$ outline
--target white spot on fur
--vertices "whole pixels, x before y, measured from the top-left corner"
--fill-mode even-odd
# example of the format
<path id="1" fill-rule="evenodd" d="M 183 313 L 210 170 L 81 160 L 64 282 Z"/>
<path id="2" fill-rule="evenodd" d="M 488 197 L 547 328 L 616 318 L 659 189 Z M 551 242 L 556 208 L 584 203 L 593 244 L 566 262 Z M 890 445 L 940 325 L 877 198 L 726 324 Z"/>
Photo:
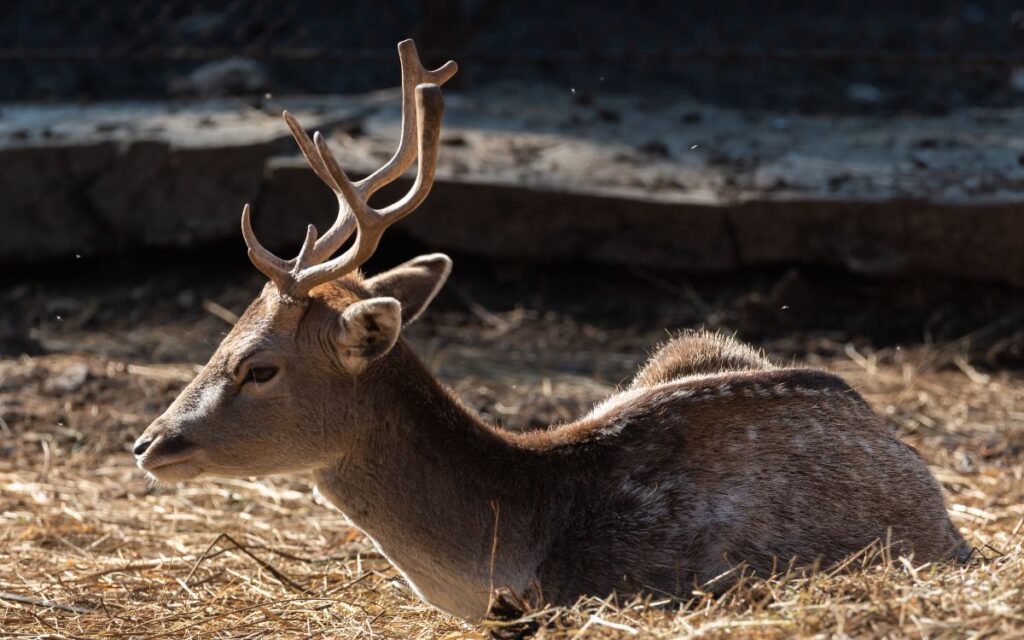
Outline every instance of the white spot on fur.
<path id="1" fill-rule="evenodd" d="M 178 413 L 179 420 L 186 421 L 190 421 L 199 420 L 212 414 L 221 403 L 226 388 L 226 384 L 217 384 L 215 385 L 207 384 L 194 391 L 194 393 L 189 395 L 188 400 L 193 401 L 189 403 L 187 410 Z"/>

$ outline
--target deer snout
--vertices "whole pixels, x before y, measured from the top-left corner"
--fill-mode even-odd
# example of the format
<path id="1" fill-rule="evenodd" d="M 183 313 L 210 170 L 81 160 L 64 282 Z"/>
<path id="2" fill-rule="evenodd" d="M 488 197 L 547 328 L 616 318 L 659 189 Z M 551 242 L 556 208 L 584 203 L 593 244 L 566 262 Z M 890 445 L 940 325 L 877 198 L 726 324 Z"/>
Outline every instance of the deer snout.
<path id="1" fill-rule="evenodd" d="M 141 457 L 151 445 L 155 438 L 147 433 L 143 433 L 134 443 L 132 451 L 135 457 Z"/>
<path id="2" fill-rule="evenodd" d="M 138 458 L 147 457 L 151 459 L 158 457 L 162 459 L 166 458 L 177 457 L 195 450 L 196 445 L 180 433 L 164 433 L 156 435 L 149 434 L 148 431 L 137 439 L 133 448 L 133 454 Z"/>
<path id="3" fill-rule="evenodd" d="M 132 452 L 136 458 L 142 457 L 156 441 L 160 441 L 161 454 L 173 453 L 173 452 L 192 448 L 191 444 L 186 438 L 179 434 L 171 435 L 150 434 L 148 429 L 134 443 Z"/>
<path id="4" fill-rule="evenodd" d="M 155 475 L 160 479 L 182 479 L 195 474 L 188 472 L 189 468 L 195 466 L 195 459 L 200 449 L 192 441 L 176 429 L 170 427 L 158 419 L 134 442 L 133 449 L 137 464 L 142 469 Z"/>
<path id="5" fill-rule="evenodd" d="M 163 416 L 161 416 L 148 426 L 140 436 L 134 441 L 132 452 L 137 459 L 141 459 L 152 447 L 154 443 L 165 435 L 170 431 Z"/>

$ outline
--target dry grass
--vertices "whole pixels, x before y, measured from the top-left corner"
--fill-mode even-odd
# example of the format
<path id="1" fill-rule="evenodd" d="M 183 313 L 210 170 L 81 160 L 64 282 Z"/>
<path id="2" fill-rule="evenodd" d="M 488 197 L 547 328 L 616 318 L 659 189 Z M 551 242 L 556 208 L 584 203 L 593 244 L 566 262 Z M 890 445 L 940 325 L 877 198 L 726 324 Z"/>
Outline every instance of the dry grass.
<path id="1" fill-rule="evenodd" d="M 533 611 L 524 619 L 471 628 L 417 600 L 395 571 L 341 515 L 316 500 L 303 479 L 204 480 L 164 489 L 148 486 L 127 452 L 131 441 L 193 373 L 193 365 L 161 364 L 162 357 L 124 357 L 124 342 L 148 345 L 146 353 L 158 353 L 163 344 L 201 334 L 204 343 L 221 330 L 218 319 L 210 318 L 184 326 L 157 324 L 118 334 L 86 328 L 37 335 L 56 355 L 0 360 L 0 594 L 0 635 L 72 637 L 339 637 L 452 638 L 512 635 L 535 625 L 542 637 L 784 637 L 803 636 L 1024 637 L 1024 378 L 1011 372 L 978 372 L 962 359 L 958 367 L 937 366 L 934 347 L 872 352 L 839 343 L 811 348 L 813 362 L 842 372 L 921 451 L 947 490 L 954 521 L 980 552 L 970 566 L 917 566 L 911 559 L 897 558 L 862 571 L 743 580 L 726 595 L 715 599 L 697 592 L 689 602 L 588 600 L 571 609 Z M 513 314 L 444 316 L 414 336 L 426 358 L 476 406 L 513 427 L 565 417 L 604 395 L 663 333 L 625 330 L 612 334 L 563 319 Z M 768 343 L 768 351 L 784 359 L 809 348 L 806 340 L 798 347 L 787 342 Z"/>

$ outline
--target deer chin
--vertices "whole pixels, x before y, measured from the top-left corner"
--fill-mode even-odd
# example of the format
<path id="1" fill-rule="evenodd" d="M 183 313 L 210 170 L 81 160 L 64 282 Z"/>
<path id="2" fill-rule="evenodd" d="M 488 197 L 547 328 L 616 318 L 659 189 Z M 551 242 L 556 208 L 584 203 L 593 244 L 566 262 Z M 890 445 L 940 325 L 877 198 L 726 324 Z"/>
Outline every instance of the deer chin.
<path id="1" fill-rule="evenodd" d="M 197 448 L 190 448 L 189 450 L 170 455 L 158 456 L 152 458 L 144 457 L 138 461 L 138 466 L 151 477 L 160 482 L 177 482 L 192 479 L 201 474 L 203 470 L 199 460 L 201 449 Z"/>

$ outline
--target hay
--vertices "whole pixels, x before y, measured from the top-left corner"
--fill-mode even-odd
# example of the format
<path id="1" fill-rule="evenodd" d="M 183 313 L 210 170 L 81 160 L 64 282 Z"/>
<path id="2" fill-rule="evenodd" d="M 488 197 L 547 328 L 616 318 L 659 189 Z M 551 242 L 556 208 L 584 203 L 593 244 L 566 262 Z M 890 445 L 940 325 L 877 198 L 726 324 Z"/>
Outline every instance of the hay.
<path id="1" fill-rule="evenodd" d="M 977 371 L 972 365 L 938 366 L 935 346 L 880 350 L 821 337 L 765 343 L 770 353 L 783 361 L 797 355 L 841 372 L 920 450 L 947 491 L 954 521 L 979 551 L 969 566 L 925 565 L 897 557 L 859 572 L 780 576 L 770 580 L 744 578 L 722 598 L 695 592 L 688 601 L 587 599 L 566 610 L 506 605 L 503 616 L 473 628 L 422 603 L 389 565 L 341 515 L 313 498 L 304 479 L 204 480 L 167 488 L 151 487 L 133 465 L 129 443 L 182 387 L 224 327 L 223 316 L 237 311 L 237 304 L 220 298 L 217 316 L 200 313 L 185 320 L 43 331 L 36 336 L 57 354 L 0 359 L 0 631 L 9 636 L 180 638 L 331 637 L 447 638 L 518 637 L 533 631 L 546 638 L 617 638 L 850 636 L 1024 637 L 1024 377 L 1011 371 Z M 436 314 L 433 324 L 417 327 L 414 338 L 428 361 L 488 416 L 515 427 L 562 419 L 586 407 L 622 379 L 663 333 L 638 329 L 609 330 L 520 310 L 481 319 L 479 312 Z M 882 550 L 872 549 L 850 560 L 862 564 Z"/>

